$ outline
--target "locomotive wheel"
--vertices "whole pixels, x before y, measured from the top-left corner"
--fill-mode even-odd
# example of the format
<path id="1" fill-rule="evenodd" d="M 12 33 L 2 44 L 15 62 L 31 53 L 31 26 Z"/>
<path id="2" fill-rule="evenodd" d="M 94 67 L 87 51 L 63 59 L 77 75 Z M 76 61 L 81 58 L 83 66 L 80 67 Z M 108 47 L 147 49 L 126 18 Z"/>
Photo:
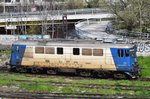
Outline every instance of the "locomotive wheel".
<path id="1" fill-rule="evenodd" d="M 48 74 L 53 74 L 51 75 L 57 74 L 57 71 L 54 69 L 47 69 L 46 72 Z"/>
<path id="2" fill-rule="evenodd" d="M 19 72 L 23 73 L 27 72 L 27 69 L 24 67 L 16 67 L 16 71 Z"/>
<path id="3" fill-rule="evenodd" d="M 80 76 L 87 77 L 91 76 L 91 72 L 88 70 L 79 70 L 78 72 Z"/>
<path id="4" fill-rule="evenodd" d="M 97 77 L 100 78 L 106 77 L 106 74 L 103 72 L 97 72 Z"/>
<path id="5" fill-rule="evenodd" d="M 125 74 L 123 73 L 115 73 L 114 76 L 115 79 L 126 79 L 127 78 Z"/>
<path id="6" fill-rule="evenodd" d="M 26 73 L 27 71 L 27 69 L 25 67 L 21 68 L 20 66 L 20 72 L 22 73 Z"/>
<path id="7" fill-rule="evenodd" d="M 10 70 L 10 72 L 16 72 L 16 67 L 11 67 Z"/>
<path id="8" fill-rule="evenodd" d="M 35 68 L 31 68 L 31 73 L 33 73 L 34 74 L 39 72 L 39 70 Z"/>
<path id="9" fill-rule="evenodd" d="M 91 77 L 97 78 L 97 72 L 95 71 L 93 71 L 91 75 L 93 76 Z"/>

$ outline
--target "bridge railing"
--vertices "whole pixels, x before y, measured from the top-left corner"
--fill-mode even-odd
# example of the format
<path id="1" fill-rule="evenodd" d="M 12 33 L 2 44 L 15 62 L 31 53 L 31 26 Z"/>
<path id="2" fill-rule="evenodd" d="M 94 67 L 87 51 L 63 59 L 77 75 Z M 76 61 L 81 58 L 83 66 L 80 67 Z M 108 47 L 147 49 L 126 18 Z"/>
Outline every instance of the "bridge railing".
<path id="1" fill-rule="evenodd" d="M 150 33 L 146 33 L 134 32 L 119 32 L 115 34 L 120 35 L 130 38 L 134 38 L 139 39 L 150 40 Z"/>
<path id="2" fill-rule="evenodd" d="M 89 19 L 91 20 L 88 20 L 84 21 L 86 20 L 79 21 L 76 23 L 75 24 L 75 28 L 77 35 L 81 38 L 86 38 L 90 39 L 88 38 L 93 39 L 98 37 L 99 39 L 100 41 L 100 39 L 104 41 L 106 41 L 106 39 L 110 39 L 110 38 L 103 38 L 106 37 L 106 34 L 102 33 L 100 38 L 98 35 L 98 32 L 104 32 L 105 31 L 105 27 L 100 30 L 101 29 L 97 30 L 93 29 L 89 30 L 86 30 L 83 28 L 88 26 L 86 25 L 98 24 L 96 25 L 101 24 L 105 22 L 100 20 L 101 19 Z M 106 21 L 104 21 L 107 22 L 108 24 L 109 20 L 108 22 Z M 112 41 L 114 38 L 111 39 Z"/>
<path id="3" fill-rule="evenodd" d="M 90 14 L 105 13 L 109 13 L 109 11 L 105 9 L 95 8 L 92 8 L 88 9 L 79 9 L 65 10 L 55 10 L 43 11 L 29 12 L 11 12 L 1 13 L 0 16 L 1 19 L 8 17 L 6 18 L 10 17 L 9 18 L 18 16 L 16 17 L 24 17 L 27 16 L 25 17 L 37 16 L 42 15 L 40 16 L 44 15 L 48 15 L 46 14 L 51 15 L 64 15 L 62 14 L 71 15 L 86 14 Z"/>
<path id="4" fill-rule="evenodd" d="M 108 13 L 110 12 L 106 9 L 94 8 L 89 8 L 87 9 L 79 9 L 65 10 L 62 12 L 65 14 L 73 15 L 80 14 L 90 14 L 103 13 Z"/>

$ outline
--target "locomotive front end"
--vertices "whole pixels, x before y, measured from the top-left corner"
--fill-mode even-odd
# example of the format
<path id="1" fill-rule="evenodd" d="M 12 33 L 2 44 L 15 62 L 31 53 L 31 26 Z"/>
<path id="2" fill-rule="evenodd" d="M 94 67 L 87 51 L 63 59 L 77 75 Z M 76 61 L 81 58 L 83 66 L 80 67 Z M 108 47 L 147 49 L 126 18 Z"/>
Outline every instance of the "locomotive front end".
<path id="1" fill-rule="evenodd" d="M 141 69 L 137 61 L 137 57 L 136 54 L 137 50 L 137 46 L 135 45 L 132 49 L 131 47 L 129 51 L 130 55 L 130 65 L 132 68 L 131 67 L 131 72 L 133 76 L 133 78 L 138 78 L 141 74 Z"/>
<path id="2" fill-rule="evenodd" d="M 112 48 L 111 50 L 114 61 L 116 68 L 116 74 L 114 75 L 123 75 L 123 76 L 125 75 L 130 78 L 138 78 L 140 74 L 140 67 L 137 63 L 137 57 L 136 55 L 137 49 L 136 45 L 127 44 L 129 45 L 126 45 L 122 46 L 124 45 L 119 45 L 118 48 Z"/>

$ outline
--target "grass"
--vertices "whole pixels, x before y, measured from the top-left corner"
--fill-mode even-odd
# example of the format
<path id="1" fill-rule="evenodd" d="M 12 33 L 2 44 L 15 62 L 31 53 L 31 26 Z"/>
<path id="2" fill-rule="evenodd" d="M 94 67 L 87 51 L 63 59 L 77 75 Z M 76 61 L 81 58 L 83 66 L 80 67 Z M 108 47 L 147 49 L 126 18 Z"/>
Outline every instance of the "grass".
<path id="1" fill-rule="evenodd" d="M 141 87 L 141 90 L 122 90 L 118 87 L 116 86 L 120 85 L 121 85 L 140 86 L 145 87 L 143 86 L 150 87 L 150 83 L 146 81 L 142 81 L 136 80 L 137 81 L 123 80 L 116 80 L 98 79 L 76 79 L 70 78 L 63 76 L 46 76 L 45 78 L 41 77 L 38 75 L 36 76 L 35 74 L 34 76 L 30 74 L 11 73 L 0 73 L 0 86 L 15 86 L 19 87 L 18 91 L 23 90 L 29 92 L 45 92 L 62 93 L 77 93 L 102 94 L 111 95 L 109 94 L 131 95 L 146 96 L 150 95 L 150 91 L 144 90 Z M 97 84 L 106 85 L 104 84 L 111 85 L 115 85 L 115 87 L 109 88 L 110 89 L 104 88 L 83 88 L 81 87 L 69 85 L 65 86 L 60 86 L 52 85 L 53 82 L 67 82 L 72 83 L 75 85 L 78 83 L 78 85 L 87 84 Z M 28 80 L 21 82 L 17 80 L 19 80 Z M 30 80 L 30 82 L 27 81 Z"/>
<path id="2" fill-rule="evenodd" d="M 5 52 L 9 59 L 11 55 L 11 49 L 7 49 L 9 50 L 5 50 L 7 51 Z"/>
<path id="3" fill-rule="evenodd" d="M 146 87 L 150 87 L 150 82 L 145 81 L 141 81 L 137 80 L 136 81 L 124 80 L 116 80 L 98 79 L 71 79 L 67 77 L 61 76 L 52 76 L 42 77 L 39 75 L 24 74 L 16 73 L 0 73 L 0 87 L 3 86 L 16 86 L 20 88 L 17 91 L 24 90 L 22 91 L 35 92 L 45 92 L 64 93 L 81 93 L 100 94 L 104 94 L 108 95 L 112 94 L 131 95 L 136 95 L 144 97 L 145 96 L 150 96 L 150 91 L 142 89 L 142 87 L 141 90 L 122 90 L 116 86 L 120 85 L 139 86 Z M 105 88 L 101 88 L 95 89 L 97 88 L 79 88 L 78 86 L 70 86 L 72 85 L 64 86 L 55 86 L 51 84 L 53 82 L 67 82 L 72 83 L 75 85 L 78 83 L 83 84 L 94 84 L 111 85 L 115 85 L 115 88 L 113 87 L 109 89 Z M 150 77 L 150 56 L 144 57 L 140 57 L 142 56 L 138 57 L 138 62 L 143 69 L 142 70 L 142 77 Z M 6 51 L 6 54 L 10 57 L 11 50 L 10 49 Z M 30 80 L 30 82 L 21 82 L 16 80 Z M 13 90 L 15 91 L 17 90 Z"/>
<path id="4" fill-rule="evenodd" d="M 142 72 L 141 70 L 142 76 L 143 77 L 150 77 L 150 56 L 145 57 L 141 56 L 138 57 L 138 62 L 141 67 L 142 67 Z"/>

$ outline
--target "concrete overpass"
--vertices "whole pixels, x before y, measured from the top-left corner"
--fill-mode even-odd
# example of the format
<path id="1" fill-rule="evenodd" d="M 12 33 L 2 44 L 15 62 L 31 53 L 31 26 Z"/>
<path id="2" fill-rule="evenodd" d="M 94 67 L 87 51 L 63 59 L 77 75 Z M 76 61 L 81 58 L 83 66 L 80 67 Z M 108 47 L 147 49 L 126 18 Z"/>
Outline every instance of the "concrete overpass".
<path id="1" fill-rule="evenodd" d="M 13 12 L 9 13 L 1 13 L 0 16 L 0 23 L 15 22 L 19 22 L 36 21 L 41 21 L 46 20 L 44 21 L 55 20 L 62 20 L 63 15 L 66 15 L 67 16 L 67 20 L 73 20 L 90 19 L 95 19 L 110 18 L 115 17 L 111 13 L 104 9 L 94 8 L 96 9 L 82 9 L 66 10 L 62 11 L 58 10 L 54 11 L 46 11 L 38 12 L 40 11 L 34 12 L 23 12 L 17 13 Z M 1 26 L 2 28 L 2 25 Z"/>

